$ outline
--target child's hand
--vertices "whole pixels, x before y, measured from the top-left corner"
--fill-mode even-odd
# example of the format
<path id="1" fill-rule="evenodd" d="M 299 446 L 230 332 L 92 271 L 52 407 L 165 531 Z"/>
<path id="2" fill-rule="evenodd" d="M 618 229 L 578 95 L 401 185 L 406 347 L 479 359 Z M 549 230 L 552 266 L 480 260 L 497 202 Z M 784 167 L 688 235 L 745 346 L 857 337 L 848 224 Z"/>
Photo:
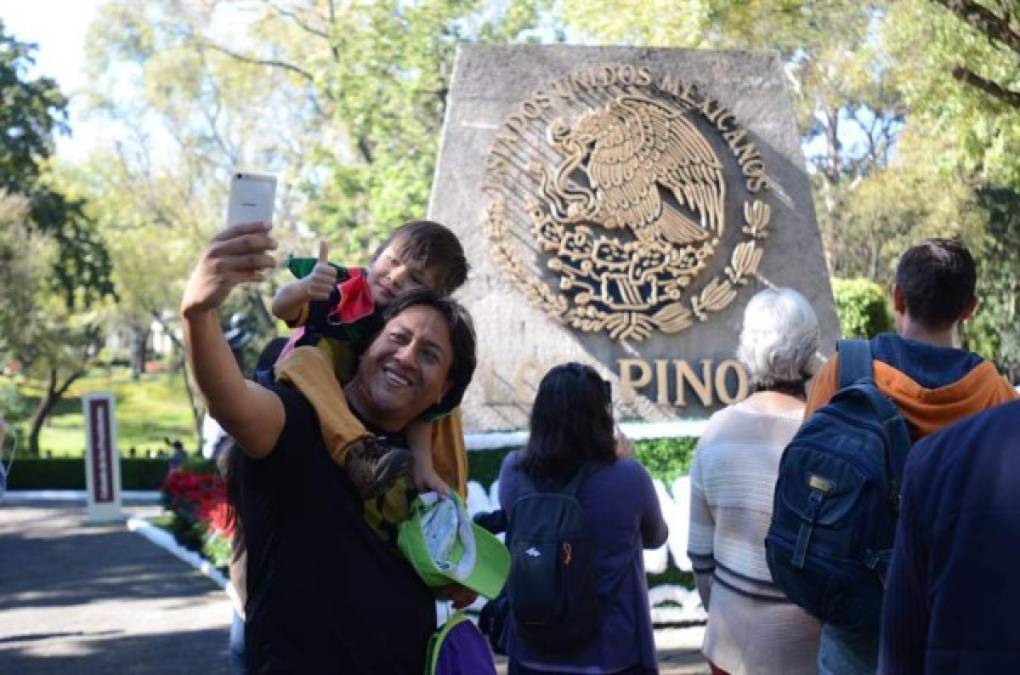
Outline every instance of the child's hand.
<path id="1" fill-rule="evenodd" d="M 435 471 L 431 466 L 425 466 L 421 463 L 415 462 L 413 473 L 413 477 L 416 489 L 420 492 L 436 491 L 441 498 L 445 498 L 449 495 L 450 488 Z"/>
<path id="2" fill-rule="evenodd" d="M 616 445 L 616 453 L 618 458 L 623 459 L 630 458 L 635 455 L 635 448 L 630 440 L 618 425 L 614 425 L 614 433 Z"/>
<path id="3" fill-rule="evenodd" d="M 320 241 L 318 260 L 311 273 L 300 281 L 304 288 L 309 300 L 317 301 L 329 299 L 332 290 L 336 283 L 336 271 L 328 262 L 328 244 L 324 241 Z"/>
<path id="4" fill-rule="evenodd" d="M 477 592 L 473 590 L 456 583 L 453 583 L 436 589 L 437 595 L 442 598 L 452 602 L 455 610 L 463 609 L 471 605 L 478 596 Z"/>

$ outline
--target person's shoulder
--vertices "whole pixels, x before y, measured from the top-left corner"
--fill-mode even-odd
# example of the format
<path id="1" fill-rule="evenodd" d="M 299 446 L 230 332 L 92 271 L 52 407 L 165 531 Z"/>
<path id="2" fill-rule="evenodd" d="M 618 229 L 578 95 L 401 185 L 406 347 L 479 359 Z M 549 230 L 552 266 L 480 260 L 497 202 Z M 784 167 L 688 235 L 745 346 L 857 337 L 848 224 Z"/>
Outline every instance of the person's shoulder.
<path id="1" fill-rule="evenodd" d="M 1014 469 L 1013 457 L 1020 453 L 1020 401 L 1013 401 L 974 415 L 923 438 L 910 449 L 904 472 L 904 498 L 921 519 L 931 521 L 937 512 L 958 510 L 966 504 L 983 504 L 1007 493 L 998 490 L 989 492 L 987 486 L 1020 483 L 1020 471 Z"/>
<path id="2" fill-rule="evenodd" d="M 1001 441 L 1020 437 L 1020 400 L 1016 400 L 1001 404 L 975 414 L 930 435 L 919 441 L 916 447 L 925 447 L 933 445 L 956 445 L 961 437 L 973 435 L 977 432 L 987 432 L 994 435 L 997 441 Z"/>
<path id="3" fill-rule="evenodd" d="M 307 399 L 294 387 L 290 383 L 277 380 L 272 381 L 272 382 L 262 385 L 283 400 L 285 405 L 300 405 L 301 401 L 307 403 Z"/>
<path id="4" fill-rule="evenodd" d="M 621 458 L 611 462 L 607 462 L 598 467 L 594 473 L 600 474 L 614 485 L 628 490 L 632 486 L 650 481 L 651 477 L 646 467 L 635 458 L 630 458 Z"/>
<path id="5" fill-rule="evenodd" d="M 519 471 L 519 462 L 524 452 L 521 448 L 516 450 L 513 450 L 506 454 L 502 460 L 499 475 L 502 480 L 506 476 Z"/>
<path id="6" fill-rule="evenodd" d="M 706 457 L 717 453 L 736 437 L 746 436 L 748 432 L 748 418 L 740 403 L 726 407 L 714 413 L 709 419 L 707 424 L 697 443 L 695 450 L 695 457 L 701 456 Z M 761 420 L 755 420 L 755 426 L 759 425 Z"/>
<path id="7" fill-rule="evenodd" d="M 950 464 L 964 460 L 973 461 L 983 453 L 998 452 L 1012 445 L 1020 453 L 1020 400 L 999 405 L 975 414 L 927 436 L 920 440 L 912 447 L 907 460 L 908 470 L 913 474 L 945 471 Z"/>
<path id="8" fill-rule="evenodd" d="M 284 430 L 281 436 L 318 429 L 317 417 L 313 406 L 303 394 L 289 383 L 277 381 L 264 386 L 278 397 L 283 404 L 285 417 Z"/>
<path id="9" fill-rule="evenodd" d="M 735 412 L 735 406 L 728 406 L 713 413 L 708 419 L 705 427 L 699 439 L 698 448 L 706 447 L 711 445 L 715 437 L 729 429 L 738 413 Z"/>

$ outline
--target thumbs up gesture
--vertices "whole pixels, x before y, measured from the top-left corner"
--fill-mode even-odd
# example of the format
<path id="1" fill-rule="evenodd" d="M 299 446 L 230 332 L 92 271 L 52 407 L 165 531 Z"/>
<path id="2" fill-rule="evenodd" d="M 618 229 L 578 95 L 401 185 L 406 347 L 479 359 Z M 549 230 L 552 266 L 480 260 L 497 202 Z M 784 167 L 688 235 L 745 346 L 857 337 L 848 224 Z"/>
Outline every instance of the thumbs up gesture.
<path id="1" fill-rule="evenodd" d="M 319 246 L 318 261 L 310 274 L 301 281 L 305 289 L 308 298 L 313 301 L 328 300 L 333 287 L 336 281 L 336 271 L 328 262 L 328 244 L 324 241 L 320 241 Z"/>

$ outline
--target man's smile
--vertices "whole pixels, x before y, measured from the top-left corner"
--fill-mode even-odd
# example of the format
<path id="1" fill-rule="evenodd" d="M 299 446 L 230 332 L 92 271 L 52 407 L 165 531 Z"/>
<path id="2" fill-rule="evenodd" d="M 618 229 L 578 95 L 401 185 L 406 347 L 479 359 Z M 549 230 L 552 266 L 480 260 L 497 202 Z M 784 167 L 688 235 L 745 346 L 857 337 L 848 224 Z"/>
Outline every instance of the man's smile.
<path id="1" fill-rule="evenodd" d="M 389 385 L 396 387 L 408 387 L 413 386 L 414 382 L 409 376 L 401 372 L 399 368 L 391 364 L 387 364 L 382 367 L 383 375 Z"/>

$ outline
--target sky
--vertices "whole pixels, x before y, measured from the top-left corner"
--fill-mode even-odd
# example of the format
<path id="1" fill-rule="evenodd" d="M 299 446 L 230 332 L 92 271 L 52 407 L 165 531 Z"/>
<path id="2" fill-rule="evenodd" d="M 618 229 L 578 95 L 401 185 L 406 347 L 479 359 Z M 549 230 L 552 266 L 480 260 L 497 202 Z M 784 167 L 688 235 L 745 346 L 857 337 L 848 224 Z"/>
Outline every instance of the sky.
<path id="1" fill-rule="evenodd" d="M 63 93 L 70 98 L 70 123 L 73 133 L 71 137 L 57 136 L 57 154 L 71 160 L 84 157 L 92 139 L 97 137 L 96 130 L 85 123 L 80 97 L 75 94 L 86 86 L 84 63 L 84 41 L 86 32 L 96 14 L 101 0 L 0 0 L 0 16 L 5 26 L 5 32 L 14 35 L 19 41 L 37 43 L 39 47 L 36 52 L 36 74 L 50 76 L 57 81 Z"/>

